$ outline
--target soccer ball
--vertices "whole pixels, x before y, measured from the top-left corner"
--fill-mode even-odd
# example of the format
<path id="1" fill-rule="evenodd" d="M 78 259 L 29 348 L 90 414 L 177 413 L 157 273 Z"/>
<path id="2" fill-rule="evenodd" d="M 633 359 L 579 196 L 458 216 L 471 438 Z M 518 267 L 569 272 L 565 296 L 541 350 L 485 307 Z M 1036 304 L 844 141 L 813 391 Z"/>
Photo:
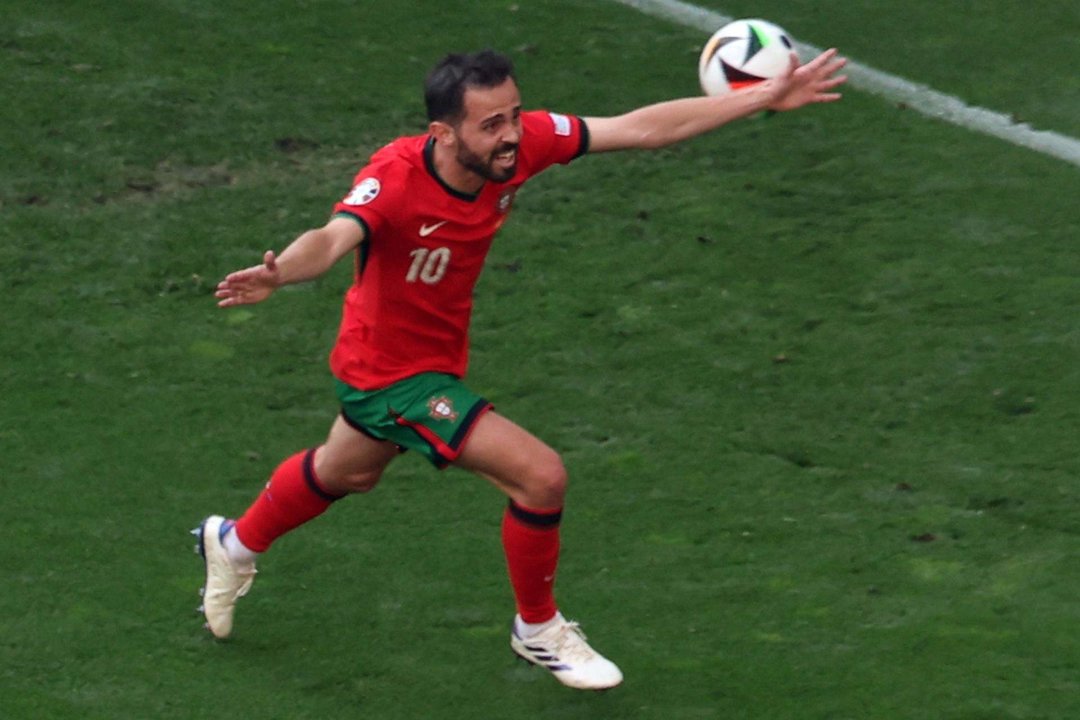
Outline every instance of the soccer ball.
<path id="1" fill-rule="evenodd" d="M 715 32 L 703 48 L 699 61 L 699 77 L 702 89 L 708 95 L 717 95 L 748 86 L 783 73 L 790 63 L 790 55 L 794 50 L 794 44 L 787 32 L 773 23 L 759 19 L 740 19 L 727 24 Z"/>

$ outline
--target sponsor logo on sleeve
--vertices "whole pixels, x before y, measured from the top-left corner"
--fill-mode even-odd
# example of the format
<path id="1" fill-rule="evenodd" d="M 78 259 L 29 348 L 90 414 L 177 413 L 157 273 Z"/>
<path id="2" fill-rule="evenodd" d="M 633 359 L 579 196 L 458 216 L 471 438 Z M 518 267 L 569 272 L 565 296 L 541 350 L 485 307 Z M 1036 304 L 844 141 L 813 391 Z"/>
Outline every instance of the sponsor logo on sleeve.
<path id="1" fill-rule="evenodd" d="M 380 182 L 376 178 L 370 177 L 365 179 L 355 186 L 349 194 L 344 200 L 345 204 L 354 206 L 363 205 L 369 203 L 377 197 L 381 188 Z"/>
<path id="2" fill-rule="evenodd" d="M 570 136 L 572 131 L 572 125 L 569 117 L 565 115 L 556 113 L 548 113 L 554 124 L 554 131 L 557 136 Z"/>

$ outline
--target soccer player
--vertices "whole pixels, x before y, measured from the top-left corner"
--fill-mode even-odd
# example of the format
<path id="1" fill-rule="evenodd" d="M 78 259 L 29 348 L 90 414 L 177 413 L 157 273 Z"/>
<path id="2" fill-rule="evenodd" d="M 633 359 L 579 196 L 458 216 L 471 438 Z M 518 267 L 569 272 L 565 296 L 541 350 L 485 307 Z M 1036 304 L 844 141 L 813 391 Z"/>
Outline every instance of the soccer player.
<path id="1" fill-rule="evenodd" d="M 208 627 L 220 639 L 231 634 L 235 602 L 251 588 L 257 559 L 278 537 L 315 518 L 344 496 L 375 488 L 388 464 L 404 450 L 418 451 L 439 469 L 452 464 L 487 479 L 509 497 L 502 523 L 502 542 L 517 611 L 509 636 L 514 653 L 547 669 L 562 683 L 577 688 L 606 689 L 622 682 L 620 668 L 591 648 L 577 625 L 560 614 L 553 593 L 567 474 L 558 452 L 500 413 L 461 382 L 466 371 L 472 292 L 495 234 L 507 218 L 521 184 L 554 163 L 565 164 L 584 154 L 636 148 L 658 148 L 687 139 L 763 110 L 784 111 L 838 99 L 844 62 L 832 49 L 801 66 L 795 56 L 785 75 L 724 96 L 683 98 L 646 106 L 614 117 L 588 117 L 524 110 L 510 60 L 490 50 L 471 54 L 448 54 L 426 79 L 427 134 L 400 138 L 374 153 L 323 227 L 302 233 L 280 255 L 268 250 L 259 264 L 228 274 L 215 290 L 221 307 L 263 302 L 280 286 L 314 279 L 351 251 L 355 256 L 355 281 L 346 293 L 338 338 L 329 358 L 341 411 L 322 444 L 284 459 L 249 508 L 235 521 L 212 514 L 194 531 L 206 568 L 203 609 Z"/>

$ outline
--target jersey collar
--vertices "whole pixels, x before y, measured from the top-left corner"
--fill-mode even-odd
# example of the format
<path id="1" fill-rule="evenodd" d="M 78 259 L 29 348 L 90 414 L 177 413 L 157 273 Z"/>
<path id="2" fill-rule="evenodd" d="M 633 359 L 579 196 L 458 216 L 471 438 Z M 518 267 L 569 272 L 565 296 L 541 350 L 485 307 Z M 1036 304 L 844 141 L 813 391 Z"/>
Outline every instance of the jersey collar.
<path id="1" fill-rule="evenodd" d="M 473 193 L 468 193 L 457 190 L 449 185 L 438 175 L 434 162 L 435 137 L 429 136 L 423 148 L 423 156 L 426 169 L 432 178 L 448 193 L 454 197 L 464 201 L 471 202 L 475 201 L 479 196 L 481 192 Z"/>

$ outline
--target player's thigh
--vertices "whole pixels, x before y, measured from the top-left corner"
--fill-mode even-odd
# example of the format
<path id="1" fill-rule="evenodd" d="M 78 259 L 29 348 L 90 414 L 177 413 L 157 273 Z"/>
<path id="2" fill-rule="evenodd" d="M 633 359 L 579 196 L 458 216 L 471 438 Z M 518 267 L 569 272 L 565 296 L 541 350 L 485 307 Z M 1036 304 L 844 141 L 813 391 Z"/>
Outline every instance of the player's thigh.
<path id="1" fill-rule="evenodd" d="M 549 507 L 561 505 L 567 481 L 565 468 L 558 453 L 537 437 L 507 418 L 493 411 L 482 414 L 473 427 L 455 464 L 460 467 L 477 473 L 490 480 L 516 501 L 529 507 Z"/>
<path id="2" fill-rule="evenodd" d="M 394 443 L 376 439 L 352 427 L 340 414 L 332 426 L 325 443 L 315 452 L 315 473 L 330 490 L 341 492 L 363 492 L 375 486 L 386 466 L 399 454 L 400 450 Z"/>

